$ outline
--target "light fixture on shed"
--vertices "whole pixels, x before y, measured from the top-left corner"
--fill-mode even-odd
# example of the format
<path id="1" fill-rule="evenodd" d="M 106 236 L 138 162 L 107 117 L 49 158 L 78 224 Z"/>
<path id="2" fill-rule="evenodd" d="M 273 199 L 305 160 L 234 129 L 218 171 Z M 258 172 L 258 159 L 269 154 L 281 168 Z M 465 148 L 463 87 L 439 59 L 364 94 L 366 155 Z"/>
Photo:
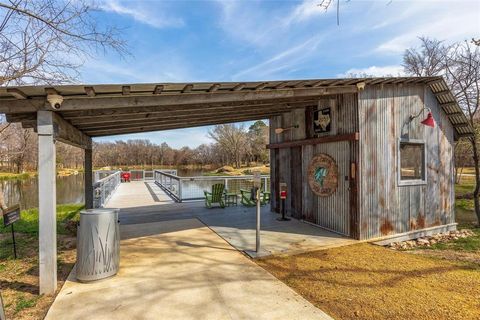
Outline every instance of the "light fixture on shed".
<path id="1" fill-rule="evenodd" d="M 410 122 L 414 120 L 416 118 L 420 116 L 424 110 L 427 110 L 428 112 L 427 116 L 422 122 L 421 120 L 421 124 L 431 127 L 435 127 L 435 122 L 430 108 L 426 107 L 425 107 L 416 115 L 410 115 Z"/>
<path id="2" fill-rule="evenodd" d="M 295 128 L 299 128 L 299 125 L 297 124 L 286 128 L 276 128 L 275 131 L 276 134 L 280 134 L 286 131 L 291 130 Z"/>

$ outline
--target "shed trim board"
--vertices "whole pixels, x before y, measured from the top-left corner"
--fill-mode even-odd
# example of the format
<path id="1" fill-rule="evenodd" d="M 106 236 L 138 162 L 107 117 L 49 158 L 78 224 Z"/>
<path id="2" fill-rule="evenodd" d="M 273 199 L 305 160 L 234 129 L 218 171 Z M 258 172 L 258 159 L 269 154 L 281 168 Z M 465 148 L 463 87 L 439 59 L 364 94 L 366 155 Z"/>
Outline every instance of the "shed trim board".
<path id="1" fill-rule="evenodd" d="M 20 122 L 26 128 L 34 128 L 39 134 L 40 293 L 53 293 L 56 287 L 55 141 L 61 141 L 85 149 L 85 199 L 87 208 L 92 207 L 92 151 L 91 138 L 95 137 L 182 128 L 263 119 L 270 119 L 271 191 L 271 209 L 280 211 L 279 182 L 288 182 L 290 194 L 286 204 L 287 213 L 294 216 L 357 239 L 366 239 L 453 223 L 453 194 L 452 157 L 454 140 L 474 134 L 472 128 L 442 77 L 390 77 L 384 78 L 307 79 L 245 82 L 161 83 L 133 84 L 95 84 L 0 87 L 0 113 L 5 113 L 8 122 Z M 406 134 L 410 138 L 421 138 L 427 142 L 427 185 L 397 187 L 396 174 L 396 140 Z M 305 170 L 311 158 L 319 153 L 326 153 L 335 159 L 339 171 L 337 188 L 331 197 L 315 197 L 308 185 Z M 426 106 L 432 109 L 437 127 L 429 131 L 418 125 L 419 118 L 406 126 L 400 125 L 404 118 Z M 325 132 L 321 123 L 328 115 L 334 123 Z M 287 128 L 295 125 L 299 127 L 276 135 L 274 128 Z M 312 121 L 319 121 L 315 128 L 311 125 Z M 320 117 L 319 108 L 325 108 Z"/>
<path id="2" fill-rule="evenodd" d="M 356 133 L 338 135 L 332 136 L 326 136 L 317 138 L 298 140 L 280 143 L 270 144 L 266 145 L 268 149 L 283 148 L 288 148 L 297 146 L 308 145 L 313 145 L 317 144 L 334 142 L 345 141 L 355 141 L 359 139 L 359 132 L 354 132 Z"/>

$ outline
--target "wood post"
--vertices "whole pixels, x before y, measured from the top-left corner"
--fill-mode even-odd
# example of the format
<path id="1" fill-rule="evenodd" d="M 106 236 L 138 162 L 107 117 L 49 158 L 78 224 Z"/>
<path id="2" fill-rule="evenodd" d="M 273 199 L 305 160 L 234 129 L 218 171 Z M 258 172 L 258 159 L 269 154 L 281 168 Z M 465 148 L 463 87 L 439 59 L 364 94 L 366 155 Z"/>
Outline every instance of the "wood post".
<path id="1" fill-rule="evenodd" d="M 40 294 L 53 294 L 57 288 L 57 256 L 56 233 L 56 156 L 54 124 L 54 114 L 50 111 L 37 111 L 38 140 L 38 170 L 39 192 L 39 276 Z"/>
<path id="2" fill-rule="evenodd" d="M 84 181 L 85 203 L 85 208 L 88 209 L 92 209 L 93 207 L 93 184 L 92 177 L 93 179 L 92 164 L 92 148 L 86 148 L 84 151 Z"/>

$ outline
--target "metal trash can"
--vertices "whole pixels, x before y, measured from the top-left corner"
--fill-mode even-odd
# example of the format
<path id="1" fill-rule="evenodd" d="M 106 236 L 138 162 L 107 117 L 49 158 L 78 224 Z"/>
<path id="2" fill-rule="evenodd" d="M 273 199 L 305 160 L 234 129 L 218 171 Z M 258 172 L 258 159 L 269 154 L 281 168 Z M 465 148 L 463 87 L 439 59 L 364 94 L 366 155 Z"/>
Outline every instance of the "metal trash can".
<path id="1" fill-rule="evenodd" d="M 120 256 L 120 243 L 119 222 L 118 215 L 119 209 L 90 209 L 80 211 L 80 220 L 77 229 L 77 252 L 76 275 L 77 279 L 82 282 L 86 282 L 98 280 L 112 276 L 118 273 Z"/>

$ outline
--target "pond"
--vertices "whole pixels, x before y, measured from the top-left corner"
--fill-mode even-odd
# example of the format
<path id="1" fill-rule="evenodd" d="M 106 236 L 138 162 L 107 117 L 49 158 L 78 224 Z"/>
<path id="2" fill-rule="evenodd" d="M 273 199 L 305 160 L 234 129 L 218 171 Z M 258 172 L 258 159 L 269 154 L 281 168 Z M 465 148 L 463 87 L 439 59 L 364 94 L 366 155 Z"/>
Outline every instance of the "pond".
<path id="1" fill-rule="evenodd" d="M 38 207 L 38 177 L 30 177 L 32 178 L 13 180 L 6 180 L 0 181 L 7 206 L 10 206 L 16 204 L 20 204 L 22 210 L 30 208 Z M 84 187 L 84 178 L 83 173 L 79 173 L 79 174 L 67 176 L 57 176 L 57 204 L 74 203 L 82 203 L 84 199 L 83 191 Z"/>
<path id="2" fill-rule="evenodd" d="M 3 190 L 6 204 L 8 206 L 16 204 L 20 204 L 22 210 L 31 208 L 38 207 L 38 177 L 32 177 L 27 179 L 9 180 L 0 180 L 0 190 Z M 84 176 L 82 172 L 75 175 L 57 177 L 57 204 L 76 203 L 83 203 L 84 199 Z M 201 175 L 207 170 L 197 169 L 177 169 L 180 176 L 196 176 Z"/>

